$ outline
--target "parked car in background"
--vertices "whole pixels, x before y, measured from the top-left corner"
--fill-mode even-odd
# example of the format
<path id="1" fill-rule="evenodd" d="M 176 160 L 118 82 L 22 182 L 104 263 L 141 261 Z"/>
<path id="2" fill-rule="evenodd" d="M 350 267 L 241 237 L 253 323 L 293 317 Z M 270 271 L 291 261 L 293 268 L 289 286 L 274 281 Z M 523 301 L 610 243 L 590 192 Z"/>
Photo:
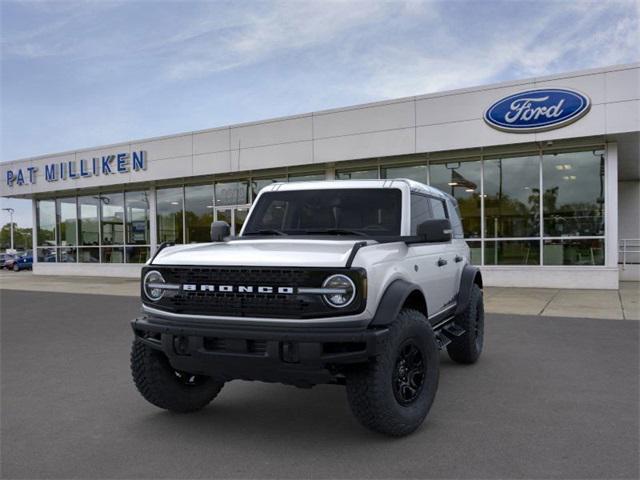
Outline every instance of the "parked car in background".
<path id="1" fill-rule="evenodd" d="M 12 269 L 16 272 L 27 269 L 32 269 L 33 263 L 33 257 L 31 252 L 27 252 L 17 257 L 13 263 Z"/>
<path id="2" fill-rule="evenodd" d="M 6 269 L 12 269 L 16 258 L 18 257 L 16 256 L 18 255 L 5 253 L 6 254 L 2 254 L 1 263 L 1 268 Z"/>

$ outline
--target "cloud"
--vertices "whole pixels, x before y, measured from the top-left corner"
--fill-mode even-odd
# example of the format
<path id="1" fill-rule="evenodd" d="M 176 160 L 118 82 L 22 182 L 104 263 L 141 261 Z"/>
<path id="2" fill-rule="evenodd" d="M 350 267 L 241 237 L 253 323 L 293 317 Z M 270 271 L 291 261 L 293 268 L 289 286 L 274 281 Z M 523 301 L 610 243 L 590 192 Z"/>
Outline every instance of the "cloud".
<path id="1" fill-rule="evenodd" d="M 526 1 L 373 2 L 351 1 L 152 2 L 143 0 L 135 2 L 2 2 L 2 157 L 7 159 L 155 135 L 387 99 L 638 60 L 638 2 Z"/>
<path id="2" fill-rule="evenodd" d="M 385 15 L 405 4 L 379 2 L 370 3 L 341 1 L 319 2 L 281 1 L 272 4 L 268 9 L 246 13 L 241 22 L 235 22 L 234 27 L 226 29 L 223 35 L 212 36 L 206 29 L 200 28 L 200 41 L 181 50 L 173 59 L 168 70 L 168 76 L 173 79 L 182 80 L 262 62 L 283 53 L 331 44 L 339 40 L 341 35 L 367 24 L 384 19 Z"/>
<path id="3" fill-rule="evenodd" d="M 366 82 L 356 88 L 365 91 L 371 99 L 387 99 L 479 85 L 497 81 L 540 76 L 576 69 L 624 63 L 640 60 L 640 43 L 637 11 L 631 8 L 629 14 L 612 15 L 611 5 L 593 4 L 586 2 L 576 2 L 572 4 L 552 3 L 534 18 L 525 16 L 505 19 L 503 26 L 496 18 L 499 33 L 492 35 L 478 35 L 474 38 L 462 38 L 441 25 L 434 24 L 432 37 L 435 48 L 425 48 L 388 45 L 380 49 L 369 51 L 360 60 Z M 629 7 L 630 2 L 617 2 L 622 7 Z"/>

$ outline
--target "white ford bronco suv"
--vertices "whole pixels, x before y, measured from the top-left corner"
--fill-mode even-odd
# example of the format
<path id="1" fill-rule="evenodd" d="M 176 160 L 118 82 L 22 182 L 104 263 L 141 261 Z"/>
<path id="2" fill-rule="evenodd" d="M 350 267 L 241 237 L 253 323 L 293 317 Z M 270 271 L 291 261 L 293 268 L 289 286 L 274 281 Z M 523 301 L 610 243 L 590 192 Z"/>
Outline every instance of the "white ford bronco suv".
<path id="1" fill-rule="evenodd" d="M 143 315 L 131 322 L 135 337 L 130 360 L 134 382 L 145 399 L 158 407 L 177 412 L 193 412 L 206 406 L 220 391 L 225 382 L 236 379 L 278 382 L 303 387 L 327 383 L 345 385 L 350 406 L 357 419 L 369 429 L 394 436 L 407 435 L 420 426 L 430 409 L 438 387 L 440 350 L 444 348 L 456 363 L 475 363 L 482 351 L 484 319 L 481 273 L 469 263 L 469 248 L 464 240 L 456 200 L 446 193 L 410 180 L 335 181 L 273 184 L 261 190 L 238 237 L 229 239 L 229 225 L 215 221 L 211 228 L 212 243 L 174 246 L 163 245 L 143 269 L 141 290 Z"/>

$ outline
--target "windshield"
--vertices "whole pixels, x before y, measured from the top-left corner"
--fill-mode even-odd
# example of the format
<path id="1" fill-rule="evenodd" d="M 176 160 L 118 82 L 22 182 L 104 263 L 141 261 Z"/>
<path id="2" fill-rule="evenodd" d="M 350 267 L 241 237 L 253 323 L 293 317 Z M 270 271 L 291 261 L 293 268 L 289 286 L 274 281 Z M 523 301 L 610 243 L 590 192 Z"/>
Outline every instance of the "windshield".
<path id="1" fill-rule="evenodd" d="M 400 235 L 402 193 L 399 189 L 370 188 L 372 189 L 333 189 L 269 192 L 262 195 L 247 222 L 243 235 L 320 235 L 393 236 Z"/>

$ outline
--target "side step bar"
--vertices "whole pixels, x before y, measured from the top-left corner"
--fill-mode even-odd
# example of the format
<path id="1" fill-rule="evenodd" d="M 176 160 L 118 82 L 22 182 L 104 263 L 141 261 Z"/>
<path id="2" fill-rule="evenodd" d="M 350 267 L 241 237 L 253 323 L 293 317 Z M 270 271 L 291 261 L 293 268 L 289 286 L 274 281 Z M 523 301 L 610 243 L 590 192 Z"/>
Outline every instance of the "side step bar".
<path id="1" fill-rule="evenodd" d="M 452 321 L 448 322 L 440 328 L 435 328 L 435 334 L 438 345 L 441 350 L 451 343 L 454 338 L 462 336 L 466 331 L 457 325 Z"/>

